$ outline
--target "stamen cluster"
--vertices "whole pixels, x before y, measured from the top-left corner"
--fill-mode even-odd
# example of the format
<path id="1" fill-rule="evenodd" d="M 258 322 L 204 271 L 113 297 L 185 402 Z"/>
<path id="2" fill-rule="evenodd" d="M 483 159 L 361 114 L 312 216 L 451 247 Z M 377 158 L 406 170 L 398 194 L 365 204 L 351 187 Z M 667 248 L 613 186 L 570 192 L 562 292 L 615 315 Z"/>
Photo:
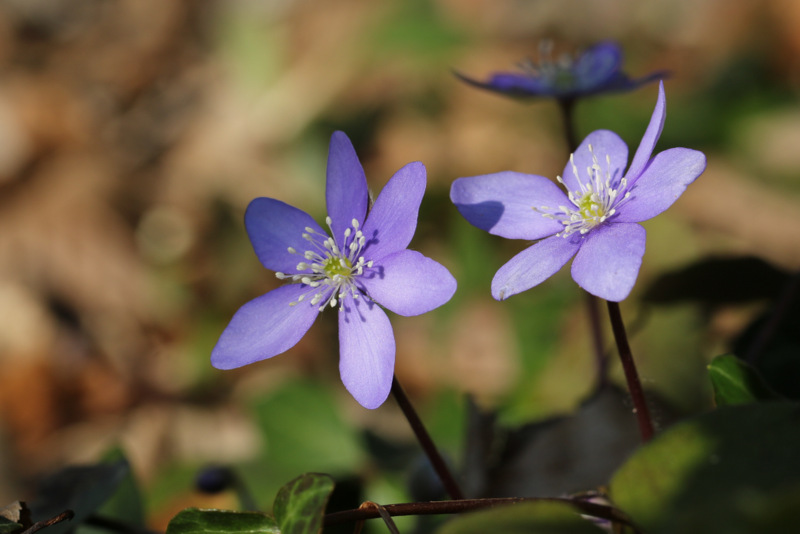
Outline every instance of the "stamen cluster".
<path id="1" fill-rule="evenodd" d="M 340 249 L 333 237 L 320 233 L 307 226 L 301 237 L 310 243 L 312 248 L 301 253 L 305 261 L 298 262 L 296 274 L 275 273 L 278 279 L 290 279 L 294 282 L 303 284 L 311 288 L 308 292 L 300 295 L 296 301 L 289 303 L 293 306 L 305 300 L 308 295 L 313 294 L 310 303 L 315 306 L 324 300 L 318 311 L 322 311 L 328 306 L 335 308 L 348 293 L 356 300 L 361 293 L 356 283 L 356 277 L 362 275 L 365 269 L 373 267 L 373 261 L 367 261 L 362 254 L 367 240 L 359 228 L 358 220 L 353 219 L 350 227 L 344 231 L 344 248 Z M 331 217 L 326 217 L 326 222 L 333 234 Z M 287 251 L 292 254 L 301 254 L 296 250 L 290 246 Z"/>
<path id="2" fill-rule="evenodd" d="M 591 144 L 587 147 L 592 157 L 592 165 L 585 170 L 589 180 L 583 182 L 574 160 L 574 155 L 570 155 L 570 161 L 572 170 L 580 189 L 575 191 L 571 191 L 560 175 L 556 178 L 567 190 L 568 198 L 575 207 L 563 206 L 556 208 L 544 207 L 533 207 L 534 211 L 539 212 L 545 217 L 558 221 L 563 225 L 564 229 L 555 235 L 565 238 L 576 232 L 583 235 L 604 222 L 615 214 L 617 210 L 630 196 L 630 191 L 625 192 L 620 198 L 620 193 L 627 188 L 627 178 L 623 178 L 615 185 L 612 180 L 610 156 L 606 155 L 605 160 L 606 165 L 605 172 L 601 167 Z"/>

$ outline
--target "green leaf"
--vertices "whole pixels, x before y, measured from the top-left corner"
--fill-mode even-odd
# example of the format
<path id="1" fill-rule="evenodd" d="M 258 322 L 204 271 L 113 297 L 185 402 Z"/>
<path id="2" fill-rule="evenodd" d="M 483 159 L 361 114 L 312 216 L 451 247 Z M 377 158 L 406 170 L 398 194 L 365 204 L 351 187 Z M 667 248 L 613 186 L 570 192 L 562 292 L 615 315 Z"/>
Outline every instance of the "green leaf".
<path id="1" fill-rule="evenodd" d="M 166 534 L 234 534 L 238 533 L 245 534 L 280 534 L 281 532 L 273 518 L 260 512 L 237 512 L 224 510 L 188 508 L 178 513 L 169 523 L 166 530 Z"/>
<path id="2" fill-rule="evenodd" d="M 10 534 L 14 532 L 23 528 L 23 525 L 12 520 L 6 517 L 0 516 L 0 534 Z"/>
<path id="3" fill-rule="evenodd" d="M 276 520 L 283 534 L 317 534 L 321 529 L 326 505 L 329 497 L 334 487 L 334 480 L 328 475 L 312 473 L 307 473 L 291 481 L 280 489 L 276 497 L 273 508 Z"/>
<path id="4" fill-rule="evenodd" d="M 50 476 L 41 483 L 36 499 L 30 503 L 31 516 L 33 522 L 49 519 L 69 509 L 75 513 L 72 521 L 63 521 L 47 528 L 47 534 L 63 534 L 73 529 L 85 519 L 96 512 L 115 492 L 129 472 L 129 465 L 124 459 L 112 462 L 93 465 L 68 467 Z"/>
<path id="5" fill-rule="evenodd" d="M 489 510 L 466 514 L 446 523 L 436 534 L 483 534 L 495 532 L 505 534 L 599 534 L 602 530 L 579 515 L 575 508 L 567 504 L 558 502 L 528 502 L 493 508 Z"/>
<path id="6" fill-rule="evenodd" d="M 714 392 L 715 403 L 719 406 L 753 403 L 762 400 L 773 400 L 781 397 L 771 390 L 757 371 L 745 362 L 733 355 L 723 355 L 715 358 L 708 366 L 709 376 Z"/>
<path id="7" fill-rule="evenodd" d="M 141 494 L 132 471 L 128 469 L 115 491 L 105 503 L 93 513 L 104 518 L 110 518 L 126 524 L 126 525 L 143 527 L 145 523 L 145 514 Z M 127 460 L 123 452 L 118 448 L 114 448 L 104 455 L 104 461 L 109 463 L 124 462 L 127 466 Z M 77 534 L 97 534 L 110 532 L 110 529 L 85 525 L 83 525 L 76 529 Z"/>
<path id="8" fill-rule="evenodd" d="M 760 534 L 781 526 L 785 532 L 793 531 L 797 521 L 797 505 L 800 500 L 800 415 L 800 404 L 784 401 L 722 407 L 712 412 L 677 424 L 637 451 L 613 476 L 610 487 L 613 501 L 649 534 L 723 532 L 727 534 Z"/>

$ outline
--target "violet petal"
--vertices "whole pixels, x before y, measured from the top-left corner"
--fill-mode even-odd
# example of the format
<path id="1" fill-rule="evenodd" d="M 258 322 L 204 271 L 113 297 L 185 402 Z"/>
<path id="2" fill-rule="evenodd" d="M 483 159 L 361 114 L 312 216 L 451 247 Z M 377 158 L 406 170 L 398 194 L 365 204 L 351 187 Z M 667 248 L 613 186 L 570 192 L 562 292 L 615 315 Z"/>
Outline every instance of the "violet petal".
<path id="1" fill-rule="evenodd" d="M 572 156 L 572 161 L 567 162 L 562 175 L 563 180 L 569 190 L 574 193 L 582 192 L 581 184 L 589 184 L 592 175 L 589 170 L 596 161 L 600 168 L 601 175 L 605 181 L 606 172 L 610 173 L 612 186 L 616 185 L 623 176 L 627 164 L 628 148 L 624 141 L 614 132 L 607 130 L 598 130 L 589 134 L 581 143 Z M 574 175 L 577 170 L 579 178 Z M 592 150 L 588 149 L 591 144 Z M 606 159 L 607 155 L 610 163 Z"/>
<path id="2" fill-rule="evenodd" d="M 385 257 L 359 279 L 366 291 L 373 300 L 393 312 L 403 316 L 413 316 L 428 312 L 448 302 L 455 292 L 457 285 L 456 280 L 444 266 L 418 252 L 410 250 L 402 250 Z"/>
<path id="3" fill-rule="evenodd" d="M 235 368 L 278 355 L 290 349 L 304 336 L 319 314 L 318 308 L 307 301 L 291 305 L 303 294 L 309 292 L 310 288 L 301 284 L 289 284 L 277 288 L 245 304 L 237 311 L 220 337 L 211 354 L 211 363 L 215 368 L 225 370 Z"/>
<path id="4" fill-rule="evenodd" d="M 580 246 L 580 241 L 558 236 L 552 236 L 527 248 L 515 256 L 499 269 L 493 278 L 491 287 L 492 295 L 496 300 L 504 300 L 511 296 L 534 287 L 556 273 L 578 250 Z"/>
<path id="5" fill-rule="evenodd" d="M 661 213 L 671 206 L 694 180 L 704 171 L 706 164 L 706 157 L 702 152 L 685 148 L 672 148 L 657 154 L 630 191 L 631 196 L 621 208 L 614 222 L 639 222 L 647 220 Z"/>
<path id="6" fill-rule="evenodd" d="M 395 342 L 390 322 L 384 311 L 376 304 L 366 299 L 354 299 L 349 295 L 344 298 L 343 307 L 339 314 L 340 368 L 341 378 L 346 388 L 361 405 L 369 409 L 377 409 L 386 399 L 390 391 L 394 371 L 395 349 Z"/>
<path id="7" fill-rule="evenodd" d="M 665 119 L 666 111 L 666 102 L 663 81 L 659 83 L 659 92 L 656 105 L 645 133 L 634 156 L 626 176 L 628 177 L 628 186 L 633 185 L 648 163 L 651 157 L 653 151 L 662 131 Z"/>
<path id="8" fill-rule="evenodd" d="M 554 234 L 563 228 L 559 222 L 544 217 L 532 208 L 539 207 L 555 208 L 572 204 L 555 183 L 545 177 L 508 171 L 493 174 L 461 178 L 454 181 L 451 187 L 450 198 L 464 218 L 473 225 L 492 234 L 511 239 L 537 239 Z"/>
<path id="9" fill-rule="evenodd" d="M 416 229 L 419 207 L 424 194 L 426 183 L 426 171 L 424 165 L 418 161 L 406 165 L 396 172 L 384 187 L 375 202 L 363 226 L 362 231 L 366 239 L 366 247 L 363 253 L 365 259 L 376 261 L 387 255 L 406 248 L 410 242 Z"/>
<path id="10" fill-rule="evenodd" d="M 245 226 L 256 255 L 266 269 L 287 273 L 297 273 L 297 264 L 303 261 L 303 252 L 311 248 L 311 244 L 301 236 L 308 231 L 304 229 L 309 226 L 316 232 L 327 235 L 311 216 L 301 210 L 276 199 L 261 197 L 251 201 L 245 213 Z M 289 246 L 296 250 L 296 255 L 288 252 Z"/>
<path id="11" fill-rule="evenodd" d="M 641 225 L 633 223 L 621 223 L 617 224 L 604 224 L 592 230 L 586 237 L 572 264 L 571 272 L 575 282 L 591 294 L 606 300 L 618 302 L 626 298 L 635 284 L 645 250 L 646 232 Z"/>
<path id="12" fill-rule="evenodd" d="M 344 233 L 347 228 L 351 227 L 353 218 L 363 226 L 368 204 L 368 191 L 365 174 L 351 141 L 343 132 L 337 131 L 332 134 L 327 164 L 326 193 L 326 202 L 327 212 L 332 221 L 332 232 L 337 244 L 341 247 L 344 242 Z"/>

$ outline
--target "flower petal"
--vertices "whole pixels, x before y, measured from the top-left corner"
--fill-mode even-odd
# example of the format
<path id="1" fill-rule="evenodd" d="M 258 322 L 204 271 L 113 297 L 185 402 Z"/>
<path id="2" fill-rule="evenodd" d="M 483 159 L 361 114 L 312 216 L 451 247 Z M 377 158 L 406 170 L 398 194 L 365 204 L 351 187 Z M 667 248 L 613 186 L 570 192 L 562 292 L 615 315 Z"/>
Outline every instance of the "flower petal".
<path id="1" fill-rule="evenodd" d="M 646 231 L 640 224 L 621 223 L 619 224 L 605 224 L 594 229 L 586 237 L 572 264 L 571 272 L 574 280 L 584 289 L 595 296 L 611 301 L 619 302 L 627 297 L 635 284 L 645 249 Z"/>
<path id="2" fill-rule="evenodd" d="M 302 237 L 308 227 L 321 234 L 327 235 L 310 215 L 301 210 L 276 199 L 261 197 L 251 201 L 245 213 L 245 226 L 257 257 L 267 269 L 288 273 L 297 273 L 297 264 L 303 260 L 303 252 L 310 248 L 310 243 Z M 291 246 L 298 254 L 291 254 L 288 250 Z"/>
<path id="3" fill-rule="evenodd" d="M 615 75 L 621 66 L 622 54 L 619 46 L 612 42 L 603 42 L 595 45 L 583 52 L 576 61 L 572 70 L 575 76 L 577 91 L 591 91 L 600 87 Z"/>
<path id="4" fill-rule="evenodd" d="M 473 225 L 492 234 L 511 239 L 538 239 L 558 232 L 563 228 L 559 222 L 549 219 L 534 211 L 533 207 L 546 207 L 555 208 L 568 205 L 570 201 L 557 185 L 545 177 L 508 171 L 492 174 L 460 178 L 454 181 L 451 187 L 450 198 L 464 218 Z"/>
<path id="5" fill-rule="evenodd" d="M 347 135 L 340 131 L 336 131 L 331 136 L 327 166 L 326 191 L 326 200 L 327 212 L 332 220 L 332 232 L 337 244 L 341 247 L 344 242 L 344 231 L 351 226 L 354 218 L 363 226 L 368 204 L 368 190 L 364 171 L 353 146 Z"/>
<path id="6" fill-rule="evenodd" d="M 211 363 L 215 368 L 225 370 L 235 368 L 278 355 L 293 347 L 305 334 L 311 326 L 319 313 L 318 307 L 306 302 L 289 305 L 304 293 L 308 292 L 309 287 L 299 284 L 288 284 L 271 291 L 245 304 L 237 311 L 220 337 L 211 354 Z"/>
<path id="7" fill-rule="evenodd" d="M 369 409 L 378 408 L 386 399 L 390 391 L 394 371 L 395 349 L 395 342 L 390 321 L 383 310 L 376 304 L 365 299 L 354 299 L 348 295 L 344 300 L 342 309 L 339 314 L 340 374 L 345 387 L 362 406 Z"/>
<path id="8" fill-rule="evenodd" d="M 395 173 L 380 193 L 372 208 L 362 229 L 367 243 L 364 253 L 366 259 L 375 261 L 389 254 L 406 248 L 410 242 L 416 229 L 419 207 L 426 187 L 426 171 L 424 165 L 418 161 L 406 165 Z"/>
<path id="9" fill-rule="evenodd" d="M 614 132 L 607 130 L 598 130 L 589 134 L 578 147 L 565 167 L 562 176 L 563 180 L 570 192 L 578 193 L 582 191 L 581 184 L 589 184 L 592 176 L 589 171 L 595 163 L 599 164 L 603 178 L 609 172 L 612 186 L 616 185 L 622 177 L 627 164 L 628 148 L 624 141 Z"/>
<path id="10" fill-rule="evenodd" d="M 650 122 L 644 135 L 634 156 L 627 174 L 629 185 L 633 184 L 648 164 L 653 151 L 662 131 L 664 123 L 666 111 L 666 105 L 663 81 L 659 83 L 659 92 L 656 105 L 652 114 Z"/>
<path id="11" fill-rule="evenodd" d="M 702 152 L 685 148 L 672 148 L 657 154 L 630 191 L 632 197 L 619 209 L 619 214 L 613 221 L 618 222 L 639 222 L 647 220 L 661 213 L 671 206 L 694 180 L 706 169 L 706 157 Z"/>
<path id="12" fill-rule="evenodd" d="M 448 302 L 455 292 L 457 285 L 456 280 L 444 266 L 418 252 L 410 250 L 402 250 L 384 258 L 359 280 L 371 298 L 394 313 L 405 316 L 413 316 L 428 312 Z"/>
<path id="13" fill-rule="evenodd" d="M 558 236 L 552 236 L 537 243 L 519 253 L 499 269 L 493 278 L 491 288 L 493 297 L 498 300 L 504 300 L 511 296 L 534 287 L 556 273 L 578 250 L 580 246 L 580 241 Z"/>

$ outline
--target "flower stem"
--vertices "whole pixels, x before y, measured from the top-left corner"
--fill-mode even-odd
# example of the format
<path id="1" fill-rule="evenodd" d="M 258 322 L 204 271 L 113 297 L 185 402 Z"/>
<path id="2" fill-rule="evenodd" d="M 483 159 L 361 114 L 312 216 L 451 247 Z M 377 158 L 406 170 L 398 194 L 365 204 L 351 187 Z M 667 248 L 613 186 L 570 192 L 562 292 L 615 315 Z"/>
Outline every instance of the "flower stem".
<path id="1" fill-rule="evenodd" d="M 633 402 L 642 440 L 646 444 L 653 436 L 654 432 L 652 423 L 644 394 L 628 341 L 618 302 L 607 301 L 607 303 L 613 332 L 628 386 Z"/>
<path id="2" fill-rule="evenodd" d="M 599 300 L 593 295 L 587 293 L 587 300 L 586 304 L 597 371 L 597 389 L 603 388 L 607 381 L 607 360 L 605 352 L 605 343 L 600 319 Z M 557 100 L 561 113 L 565 137 L 569 152 L 574 153 L 578 147 L 574 117 L 575 98 Z"/>
<path id="3" fill-rule="evenodd" d="M 410 425 L 416 437 L 441 481 L 446 491 L 452 499 L 460 500 L 465 498 L 459 486 L 450 472 L 444 460 L 438 451 L 436 447 L 396 377 L 394 377 L 391 390 L 397 402 Z"/>

